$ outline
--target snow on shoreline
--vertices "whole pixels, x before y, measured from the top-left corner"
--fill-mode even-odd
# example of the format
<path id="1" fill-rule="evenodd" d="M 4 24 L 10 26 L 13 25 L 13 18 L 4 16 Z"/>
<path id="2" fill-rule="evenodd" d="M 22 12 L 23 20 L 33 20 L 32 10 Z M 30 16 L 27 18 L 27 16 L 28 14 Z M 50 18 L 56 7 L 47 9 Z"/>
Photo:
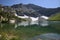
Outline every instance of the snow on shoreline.
<path id="1" fill-rule="evenodd" d="M 15 16 L 17 16 L 19 18 L 29 18 L 29 16 L 26 15 L 22 16 L 18 16 L 16 13 Z M 39 20 L 38 19 L 39 17 L 34 18 L 36 17 L 30 17 L 32 20 L 33 21 Z M 49 17 L 45 16 L 42 16 L 40 17 L 47 20 Z"/>

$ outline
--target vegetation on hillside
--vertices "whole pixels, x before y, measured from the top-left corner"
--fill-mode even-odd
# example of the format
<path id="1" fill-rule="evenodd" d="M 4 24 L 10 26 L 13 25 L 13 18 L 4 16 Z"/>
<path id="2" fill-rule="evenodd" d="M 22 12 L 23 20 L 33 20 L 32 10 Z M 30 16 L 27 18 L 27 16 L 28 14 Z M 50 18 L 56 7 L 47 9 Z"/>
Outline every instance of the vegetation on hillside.
<path id="1" fill-rule="evenodd" d="M 8 12 L 0 11 L 0 21 L 8 22 L 9 20 L 13 19 L 17 21 L 21 21 L 19 22 L 23 21 L 27 21 L 25 19 L 19 18 L 12 13 Z M 1 17 L 2 17 L 2 18 L 1 19 Z"/>
<path id="2" fill-rule="evenodd" d="M 58 13 L 57 13 L 53 15 L 49 18 L 49 20 L 56 21 L 60 21 L 60 12 Z"/>

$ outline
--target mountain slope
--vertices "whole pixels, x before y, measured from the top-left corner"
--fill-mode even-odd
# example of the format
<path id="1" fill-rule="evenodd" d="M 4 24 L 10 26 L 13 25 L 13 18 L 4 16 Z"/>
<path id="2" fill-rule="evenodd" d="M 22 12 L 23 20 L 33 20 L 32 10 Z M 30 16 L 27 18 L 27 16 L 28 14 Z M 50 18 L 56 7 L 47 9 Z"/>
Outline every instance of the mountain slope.
<path id="1" fill-rule="evenodd" d="M 60 11 L 60 7 L 56 8 L 46 8 L 32 4 L 17 4 L 10 6 L 16 10 L 19 10 L 21 12 L 22 11 L 24 15 L 26 13 L 28 15 L 37 16 L 40 14 L 42 15 L 49 16 L 50 16 Z M 19 12 L 19 14 L 20 14 L 20 13 Z M 34 14 L 35 15 L 33 15 L 33 14 Z"/>
<path id="2" fill-rule="evenodd" d="M 49 20 L 56 21 L 60 21 L 60 12 L 58 13 L 57 13 L 53 15 L 49 18 Z"/>

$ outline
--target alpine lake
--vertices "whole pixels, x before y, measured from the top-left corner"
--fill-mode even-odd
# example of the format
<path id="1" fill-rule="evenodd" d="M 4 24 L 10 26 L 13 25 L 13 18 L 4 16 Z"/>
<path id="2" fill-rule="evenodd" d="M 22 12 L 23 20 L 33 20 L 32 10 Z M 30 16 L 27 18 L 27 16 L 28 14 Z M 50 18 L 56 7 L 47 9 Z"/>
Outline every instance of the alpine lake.
<path id="1" fill-rule="evenodd" d="M 0 23 L 0 40 L 49 40 L 50 39 L 50 40 L 60 40 L 58 38 L 60 38 L 59 34 L 60 35 L 60 21 L 48 21 L 48 23 L 47 23 L 48 25 L 46 26 L 39 25 L 37 23 L 34 23 L 34 24 L 33 23 L 31 25 L 27 25 L 27 23 L 26 22 L 25 23 L 23 22 L 23 23 L 19 23 L 20 22 L 12 24 L 12 23 Z M 43 23 L 43 24 L 46 24 L 46 23 Z M 47 35 L 48 37 L 45 37 Z M 45 38 L 43 38 L 44 36 Z M 48 37 L 50 38 L 48 39 Z M 54 36 L 57 35 L 57 36 Z M 56 34 L 54 35 L 54 34 Z M 51 35 L 49 36 L 49 35 Z M 53 37 L 51 38 L 51 37 Z M 59 37 L 57 38 L 57 37 Z M 44 35 L 45 35 L 45 36 Z M 56 37 L 56 38 L 55 37 Z M 55 38 L 55 39 L 54 38 Z"/>

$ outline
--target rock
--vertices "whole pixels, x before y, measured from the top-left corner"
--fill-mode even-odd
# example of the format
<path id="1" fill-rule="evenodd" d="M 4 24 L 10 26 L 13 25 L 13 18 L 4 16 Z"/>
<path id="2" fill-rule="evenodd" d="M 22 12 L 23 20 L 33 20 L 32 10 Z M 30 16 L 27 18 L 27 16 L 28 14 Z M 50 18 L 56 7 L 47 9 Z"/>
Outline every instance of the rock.
<path id="1" fill-rule="evenodd" d="M 10 20 L 9 22 L 11 23 L 15 23 L 15 20 Z"/>
<path id="2" fill-rule="evenodd" d="M 2 36 L 1 34 L 0 37 Z"/>

